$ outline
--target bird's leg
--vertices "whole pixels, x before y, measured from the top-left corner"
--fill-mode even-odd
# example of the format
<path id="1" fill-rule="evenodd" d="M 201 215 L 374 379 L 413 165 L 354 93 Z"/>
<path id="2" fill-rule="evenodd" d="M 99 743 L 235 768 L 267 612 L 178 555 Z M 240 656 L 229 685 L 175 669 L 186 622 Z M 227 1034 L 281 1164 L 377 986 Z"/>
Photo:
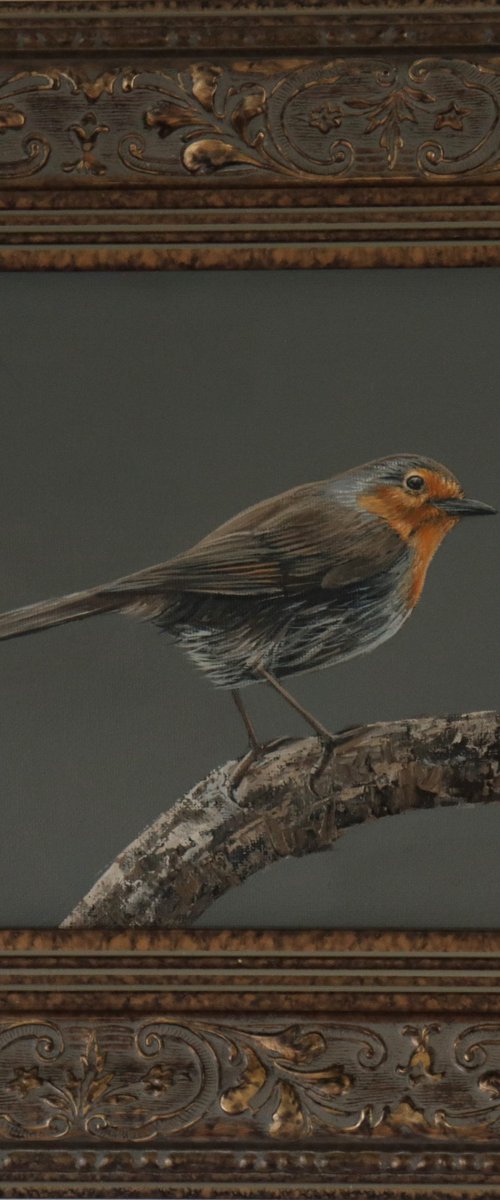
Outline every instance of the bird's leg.
<path id="1" fill-rule="evenodd" d="M 243 702 L 240 693 L 238 689 L 232 689 L 231 694 L 237 709 L 243 721 L 248 737 L 250 745 L 249 750 L 238 763 L 231 775 L 231 786 L 233 789 L 238 786 L 252 764 L 262 752 L 263 748 L 258 740 L 254 726 Z"/>
<path id="2" fill-rule="evenodd" d="M 251 748 L 256 751 L 260 748 L 260 744 L 258 740 L 254 726 L 242 700 L 239 689 L 232 689 L 231 694 L 237 709 L 243 721 L 248 737 Z"/>
<path id="3" fill-rule="evenodd" d="M 307 708 L 302 708 L 302 705 L 290 693 L 272 674 L 263 667 L 259 666 L 257 669 L 261 677 L 275 689 L 292 708 L 295 708 L 295 712 L 300 714 L 307 723 L 323 742 L 327 745 L 332 745 L 333 742 L 337 742 L 337 736 L 329 730 L 317 720 L 313 714 L 307 712 Z"/>
<path id="4" fill-rule="evenodd" d="M 275 749 L 291 739 L 284 737 L 265 743 L 259 742 L 253 723 L 242 700 L 238 689 L 231 689 L 231 694 L 237 709 L 244 723 L 250 744 L 250 748 L 237 765 L 231 776 L 231 784 L 233 788 L 239 784 L 254 761 L 267 752 Z"/>

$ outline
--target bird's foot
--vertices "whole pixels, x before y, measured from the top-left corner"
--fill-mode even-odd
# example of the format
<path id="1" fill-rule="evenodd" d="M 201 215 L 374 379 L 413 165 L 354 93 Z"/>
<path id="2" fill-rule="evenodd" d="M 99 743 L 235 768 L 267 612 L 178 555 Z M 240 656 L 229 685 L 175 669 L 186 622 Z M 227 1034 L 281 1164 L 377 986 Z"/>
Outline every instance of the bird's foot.
<path id="1" fill-rule="evenodd" d="M 366 731 L 366 726 L 357 725 L 344 728 L 335 732 L 330 732 L 322 727 L 321 732 L 317 732 L 318 740 L 323 747 L 334 750 L 340 746 L 347 744 L 355 740 L 360 735 Z"/>
<path id="2" fill-rule="evenodd" d="M 366 728 L 366 726 L 360 725 L 354 726 L 347 726 L 336 732 L 333 736 L 334 740 L 336 740 L 339 745 L 354 739 L 357 735 L 362 733 Z"/>
<path id="3" fill-rule="evenodd" d="M 249 749 L 242 759 L 240 759 L 231 773 L 229 782 L 232 790 L 237 788 L 254 763 L 258 762 L 268 754 L 273 752 L 281 747 L 281 746 L 296 740 L 293 736 L 283 736 L 264 743 L 252 742 Z"/>
<path id="4" fill-rule="evenodd" d="M 230 775 L 229 782 L 231 790 L 235 791 L 253 765 L 282 746 L 298 739 L 290 735 L 281 737 L 262 743 L 252 740 L 248 751 L 237 763 Z M 364 727 L 356 726 L 333 733 L 321 726 L 321 731 L 317 735 L 322 750 L 320 759 L 313 772 L 312 781 L 319 779 L 337 748 L 349 742 L 362 732 Z"/>
<path id="5" fill-rule="evenodd" d="M 318 734 L 318 740 L 321 747 L 321 756 L 311 775 L 310 783 L 314 792 L 316 789 L 316 784 L 323 774 L 330 762 L 332 757 L 340 746 L 346 745 L 355 740 L 357 735 L 364 731 L 364 726 L 355 726 L 346 728 L 334 733 L 328 732 L 326 729 Z"/>

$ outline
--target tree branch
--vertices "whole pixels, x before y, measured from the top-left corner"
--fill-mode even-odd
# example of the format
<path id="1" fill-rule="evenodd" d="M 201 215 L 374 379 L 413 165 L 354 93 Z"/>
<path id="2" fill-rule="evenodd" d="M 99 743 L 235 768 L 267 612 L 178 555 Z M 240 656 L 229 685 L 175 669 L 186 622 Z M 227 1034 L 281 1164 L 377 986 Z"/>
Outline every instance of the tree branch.
<path id="1" fill-rule="evenodd" d="M 322 754 L 316 738 L 289 741 L 255 764 L 233 792 L 229 781 L 234 762 L 218 768 L 169 809 L 121 853 L 61 925 L 68 927 L 164 926 L 175 927 L 192 924 L 216 898 L 262 868 L 285 856 L 300 856 L 328 848 L 352 826 L 374 818 L 399 815 L 407 810 L 489 802 L 500 799 L 500 714 L 485 712 L 444 718 L 431 717 L 370 726 L 329 755 Z"/>

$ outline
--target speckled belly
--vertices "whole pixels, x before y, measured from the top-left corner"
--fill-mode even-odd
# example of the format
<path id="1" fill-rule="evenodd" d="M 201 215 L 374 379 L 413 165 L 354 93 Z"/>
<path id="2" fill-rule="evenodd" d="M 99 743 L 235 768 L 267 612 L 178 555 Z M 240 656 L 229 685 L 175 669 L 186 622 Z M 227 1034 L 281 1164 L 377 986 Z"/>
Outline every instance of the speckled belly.
<path id="1" fill-rule="evenodd" d="M 323 668 L 369 650 L 396 633 L 411 611 L 408 598 L 408 564 L 406 560 L 377 577 L 352 587 L 327 591 L 319 589 L 294 597 L 249 597 L 180 595 L 157 620 L 161 627 L 168 630 L 193 661 L 209 676 L 215 686 L 229 688 L 242 686 L 258 680 L 257 667 L 261 665 L 278 678 Z"/>

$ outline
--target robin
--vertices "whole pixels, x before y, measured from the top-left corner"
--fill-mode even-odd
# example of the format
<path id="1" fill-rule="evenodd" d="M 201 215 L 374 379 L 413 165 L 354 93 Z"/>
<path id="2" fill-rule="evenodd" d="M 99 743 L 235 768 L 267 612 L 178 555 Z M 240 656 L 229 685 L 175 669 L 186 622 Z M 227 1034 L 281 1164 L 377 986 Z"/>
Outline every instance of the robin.
<path id="1" fill-rule="evenodd" d="M 479 501 L 466 499 L 462 487 L 450 470 L 429 458 L 404 454 L 375 460 L 329 479 L 299 486 L 245 510 L 209 534 L 190 549 L 165 562 L 103 585 L 0 615 L 0 638 L 16 637 L 101 613 L 118 612 L 148 620 L 167 630 L 217 687 L 230 689 L 246 727 L 254 756 L 261 748 L 240 696 L 242 686 L 266 680 L 308 723 L 327 744 L 339 738 L 300 705 L 279 680 L 288 676 L 326 667 L 372 649 L 396 633 L 419 601 L 430 561 L 446 534 L 464 517 L 495 513 L 495 509 Z"/>

